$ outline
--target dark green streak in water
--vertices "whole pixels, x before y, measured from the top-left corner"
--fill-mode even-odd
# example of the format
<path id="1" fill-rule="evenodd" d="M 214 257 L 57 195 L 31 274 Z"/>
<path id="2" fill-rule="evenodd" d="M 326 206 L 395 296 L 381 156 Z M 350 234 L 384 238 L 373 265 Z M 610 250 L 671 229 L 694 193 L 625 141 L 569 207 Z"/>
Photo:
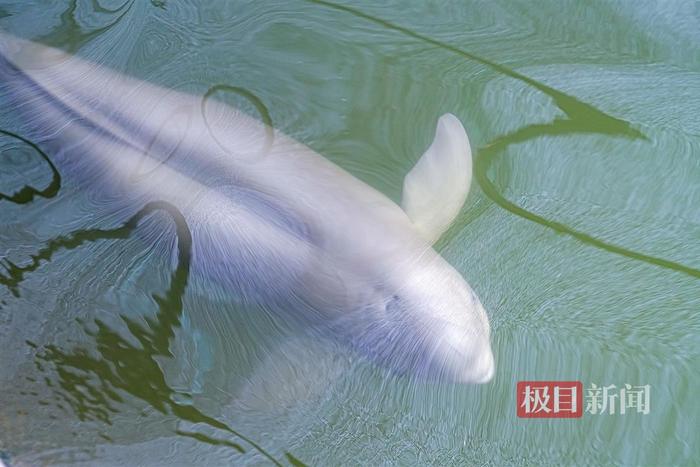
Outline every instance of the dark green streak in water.
<path id="1" fill-rule="evenodd" d="M 229 150 L 217 137 L 211 126 L 207 116 L 206 107 L 207 102 L 218 92 L 236 94 L 248 100 L 256 109 L 265 127 L 266 137 L 264 145 L 256 156 L 263 157 L 269 152 L 272 146 L 274 138 L 274 130 L 271 115 L 267 107 L 259 97 L 245 88 L 223 84 L 217 84 L 209 88 L 202 98 L 200 108 L 202 117 L 210 135 L 223 150 L 228 152 Z"/>
<path id="2" fill-rule="evenodd" d="M 305 467 L 305 464 L 291 454 L 289 453 L 285 453 L 285 455 L 287 459 L 290 463 L 292 465 L 295 467 Z"/>
<path id="3" fill-rule="evenodd" d="M 36 365 L 39 371 L 45 371 L 45 362 L 54 367 L 59 380 L 57 385 L 52 384 L 58 398 L 69 404 L 80 420 L 98 420 L 111 425 L 111 414 L 118 412 L 114 404 L 124 402 L 119 393 L 127 393 L 145 402 L 159 412 L 174 415 L 181 420 L 196 424 L 202 423 L 227 432 L 243 440 L 275 465 L 283 465 L 258 444 L 220 421 L 203 413 L 194 407 L 176 402 L 177 393 L 168 385 L 156 357 L 172 357 L 170 343 L 180 325 L 182 310 L 182 300 L 188 280 L 191 255 L 191 235 L 184 219 L 177 209 L 164 202 L 150 203 L 120 227 L 113 229 L 95 229 L 80 231 L 52 241 L 33 258 L 33 263 L 21 270 L 25 272 L 36 269 L 42 259 L 48 261 L 59 249 L 73 249 L 85 243 L 102 239 L 123 239 L 128 237 L 144 217 L 157 210 L 165 210 L 175 220 L 178 242 L 178 265 L 172 275 L 170 287 L 163 296 L 152 295 L 159 307 L 155 318 L 145 318 L 147 327 L 124 315 L 120 316 L 139 343 L 135 345 L 100 320 L 95 321 L 96 330 L 85 326 L 86 333 L 95 339 L 98 356 L 92 356 L 87 349 L 81 348 L 65 351 L 55 345 L 47 345 L 36 352 Z M 177 432 L 191 438 L 214 445 L 230 447 L 240 452 L 246 452 L 239 444 L 213 439 L 205 435 Z M 31 348 L 39 349 L 35 343 L 26 342 Z"/>
<path id="4" fill-rule="evenodd" d="M 215 439 L 203 434 L 199 433 L 186 432 L 181 430 L 176 430 L 176 434 L 181 435 L 179 436 L 189 437 L 198 441 L 213 445 L 226 446 L 234 449 L 240 452 L 240 453 L 244 453 L 245 451 L 239 444 L 235 443 L 225 440 L 219 440 Z"/>
<path id="5" fill-rule="evenodd" d="M 504 150 L 507 146 L 540 137 L 551 135 L 560 135 L 587 132 L 575 120 L 556 120 L 552 123 L 533 125 L 522 128 L 499 138 L 489 145 L 481 150 L 481 154 L 475 164 L 475 176 L 486 195 L 500 206 L 512 213 L 539 224 L 550 228 L 559 233 L 567 234 L 583 242 L 615 254 L 684 273 L 694 277 L 700 278 L 700 271 L 682 264 L 644 254 L 605 242 L 590 235 L 567 226 L 561 223 L 544 218 L 520 207 L 503 197 L 497 190 L 486 174 L 496 155 Z"/>
<path id="6" fill-rule="evenodd" d="M 448 44 L 347 6 L 321 0 L 306 0 L 312 3 L 345 12 L 463 57 L 487 66 L 501 74 L 525 83 L 537 89 L 551 98 L 557 107 L 567 115 L 569 119 L 556 119 L 548 124 L 531 125 L 499 137 L 482 149 L 474 164 L 475 177 L 487 196 L 498 205 L 511 213 L 549 228 L 559 233 L 570 235 L 582 242 L 609 252 L 700 278 L 700 270 L 668 260 L 644 254 L 609 243 L 577 230 L 562 223 L 547 219 L 524 209 L 511 202 L 501 195 L 489 179 L 487 173 L 496 155 L 510 145 L 545 136 L 590 133 L 629 138 L 647 140 L 645 135 L 625 121 L 608 115 L 593 106 L 506 67 Z"/>
<path id="7" fill-rule="evenodd" d="M 18 140 L 32 148 L 39 156 L 45 160 L 51 170 L 52 176 L 50 184 L 44 190 L 38 190 L 33 187 L 26 185 L 14 194 L 8 195 L 0 193 L 0 201 L 6 200 L 16 204 L 26 204 L 31 202 L 37 196 L 48 198 L 54 197 L 59 191 L 61 184 L 61 178 L 59 172 L 46 154 L 34 143 L 14 133 L 0 129 L 0 134 L 2 134 Z"/>
<path id="8" fill-rule="evenodd" d="M 307 1 L 349 13 L 361 18 L 416 39 L 482 64 L 491 68 L 501 74 L 516 79 L 536 88 L 551 97 L 559 108 L 573 120 L 582 119 L 586 126 L 593 131 L 611 134 L 622 134 L 633 137 L 645 138 L 639 131 L 630 127 L 629 123 L 606 114 L 588 104 L 579 101 L 575 98 L 506 67 L 446 43 L 442 42 L 382 19 L 374 17 L 358 10 L 345 6 L 322 0 L 307 0 Z"/>
<path id="9" fill-rule="evenodd" d="M 123 239 L 128 237 L 131 231 L 142 216 L 138 215 L 131 219 L 137 219 L 132 225 L 131 220 L 122 227 L 114 229 L 95 229 L 83 230 L 64 236 L 58 237 L 49 241 L 45 247 L 40 250 L 37 254 L 31 256 L 31 260 L 28 264 L 21 266 L 15 264 L 8 260 L 2 265 L 6 268 L 7 275 L 0 275 L 0 284 L 5 285 L 17 298 L 19 295 L 18 285 L 25 279 L 25 274 L 34 271 L 40 267 L 42 261 L 50 262 L 54 254 L 61 250 L 71 250 L 76 248 L 87 242 L 91 242 L 101 239 Z"/>
<path id="10" fill-rule="evenodd" d="M 78 4 L 77 0 L 71 0 L 67 8 L 60 16 L 61 21 L 59 26 L 48 34 L 40 37 L 37 40 L 41 42 L 45 42 L 52 45 L 64 47 L 69 53 L 74 53 L 83 45 L 93 38 L 108 30 L 122 19 L 131 8 L 134 0 L 128 0 L 118 7 L 114 9 L 109 9 L 102 6 L 98 0 L 92 0 L 93 11 L 100 13 L 115 13 L 122 12 L 115 20 L 105 26 L 89 31 L 84 31 L 76 19 L 76 12 Z"/>

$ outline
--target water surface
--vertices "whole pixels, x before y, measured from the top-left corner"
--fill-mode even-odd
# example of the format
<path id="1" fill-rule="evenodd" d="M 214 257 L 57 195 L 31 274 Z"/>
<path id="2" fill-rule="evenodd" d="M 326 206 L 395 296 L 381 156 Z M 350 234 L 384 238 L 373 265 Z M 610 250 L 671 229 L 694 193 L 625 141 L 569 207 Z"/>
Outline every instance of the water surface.
<path id="1" fill-rule="evenodd" d="M 135 216 L 96 202 L 53 168 L 50 154 L 23 137 L 23 125 L 0 111 L 0 259 L 0 459 L 29 464 L 244 464 L 376 465 L 390 463 L 451 465 L 688 464 L 698 460 L 700 324 L 700 2 L 657 2 L 416 2 L 336 4 L 322 0 L 273 2 L 75 1 L 0 1 L 0 29 L 60 48 L 159 85 L 199 93 L 234 104 L 301 141 L 398 202 L 404 176 L 430 142 L 438 115 L 451 111 L 464 122 L 476 154 L 475 183 L 463 212 L 435 248 L 470 282 L 489 313 L 497 372 L 491 384 L 474 386 L 428 383 L 393 377 L 340 347 L 298 336 L 283 324 L 189 277 L 189 229 L 168 205 L 148 205 Z M 576 420 L 528 420 L 516 418 L 515 382 L 540 379 L 603 384 L 650 384 L 652 392 L 651 414 L 588 415 Z"/>

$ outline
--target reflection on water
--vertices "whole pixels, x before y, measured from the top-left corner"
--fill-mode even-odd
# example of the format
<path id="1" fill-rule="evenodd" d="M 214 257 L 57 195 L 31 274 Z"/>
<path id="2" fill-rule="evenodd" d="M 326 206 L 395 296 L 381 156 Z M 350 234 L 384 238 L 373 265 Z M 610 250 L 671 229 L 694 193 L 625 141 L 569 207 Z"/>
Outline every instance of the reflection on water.
<path id="1" fill-rule="evenodd" d="M 60 24 L 49 33 L 37 38 L 37 41 L 56 45 L 71 53 L 78 51 L 82 46 L 91 40 L 107 31 L 121 21 L 129 11 L 134 3 L 134 0 L 126 0 L 122 4 L 115 8 L 108 8 L 103 6 L 99 0 L 91 0 L 90 5 L 93 14 L 100 16 L 107 15 L 109 19 L 107 23 L 101 26 L 86 31 L 78 20 L 81 4 L 76 0 L 69 0 L 68 4 L 65 9 L 60 15 Z"/>
<path id="2" fill-rule="evenodd" d="M 168 386 L 157 357 L 172 357 L 170 345 L 182 314 L 182 299 L 188 280 L 191 251 L 191 234 L 182 215 L 171 205 L 156 202 L 147 205 L 119 228 L 83 230 L 51 241 L 36 255 L 32 256 L 32 262 L 25 267 L 8 264 L 9 277 L 2 277 L 3 283 L 15 291 L 26 273 L 37 269 L 42 261 L 50 261 L 54 253 L 61 249 L 72 250 L 87 242 L 108 239 L 124 239 L 129 237 L 142 219 L 157 210 L 163 210 L 171 216 L 175 224 L 178 243 L 178 257 L 177 268 L 172 274 L 170 286 L 163 296 L 153 295 L 158 308 L 155 318 L 144 317 L 147 327 L 125 315 L 120 316 L 139 345 L 134 344 L 101 320 L 96 320 L 93 326 L 85 324 L 85 332 L 94 339 L 95 354 L 88 348 L 80 347 L 67 351 L 56 345 L 42 345 L 27 341 L 28 345 L 36 350 L 36 368 L 48 377 L 44 380 L 53 390 L 60 407 L 65 403 L 81 421 L 96 420 L 112 425 L 111 415 L 119 412 L 118 404 L 124 402 L 124 395 L 128 394 L 147 403 L 160 413 L 174 415 L 181 420 L 196 424 L 201 423 L 229 433 L 259 452 L 276 465 L 282 465 L 258 444 L 220 421 L 203 413 L 191 405 L 177 402 L 190 395 L 178 393 Z M 209 444 L 229 447 L 241 453 L 247 452 L 241 444 L 223 439 L 215 439 L 204 434 L 177 430 L 176 434 Z M 298 466 L 303 464 L 287 452 L 287 459 Z M 50 379 L 55 374 L 59 380 Z"/>
<path id="3" fill-rule="evenodd" d="M 18 33 L 34 24 L 33 38 L 177 89 L 183 83 L 197 82 L 205 92 L 201 111 L 209 119 L 207 102 L 231 99 L 268 124 L 274 123 L 390 195 L 421 150 L 417 126 L 433 126 L 434 115 L 451 110 L 461 117 L 478 148 L 474 174 L 478 184 L 462 217 L 436 246 L 471 281 L 490 313 L 498 374 L 487 388 L 421 387 L 410 381 L 385 382 L 353 367 L 340 378 L 324 378 L 323 354 L 309 358 L 316 372 L 299 373 L 292 354 L 261 366 L 253 375 L 233 373 L 257 403 L 251 416 L 227 419 L 221 400 L 204 408 L 185 390 L 174 389 L 160 363 L 175 356 L 174 337 L 185 325 L 182 314 L 190 257 L 189 229 L 178 212 L 163 204 L 151 204 L 122 224 L 123 217 L 86 230 L 40 221 L 42 209 L 60 216 L 106 209 L 81 200 L 71 204 L 67 186 L 43 145 L 30 141 L 10 122 L 2 121 L 0 168 L 0 252 L 3 267 L 0 282 L 8 296 L 0 299 L 0 336 L 21 335 L 28 345 L 12 356 L 30 350 L 42 378 L 26 377 L 33 389 L 19 393 L 27 399 L 39 398 L 40 385 L 53 391 L 14 419 L 0 411 L 0 458 L 44 450 L 30 432 L 51 417 L 40 409 L 47 403 L 82 421 L 96 423 L 105 442 L 117 445 L 124 440 L 110 432 L 133 399 L 184 424 L 170 431 L 199 444 L 226 448 L 234 459 L 265 459 L 273 463 L 302 464 L 287 449 L 313 463 L 383 463 L 397 459 L 451 464 L 476 463 L 679 463 L 694 456 L 698 408 L 691 394 L 697 385 L 698 268 L 692 261 L 697 250 L 700 218 L 692 208 L 698 179 L 692 156 L 698 152 L 698 85 L 697 12 L 678 19 L 692 2 L 674 13 L 658 5 L 598 2 L 586 10 L 543 1 L 540 8 L 508 2 L 435 11 L 430 5 L 410 1 L 400 9 L 379 5 L 349 6 L 321 0 L 240 7 L 230 2 L 213 2 L 211 9 L 195 2 L 68 0 L 29 20 L 14 3 L 0 4 L 0 19 Z M 155 294 L 156 316 L 139 320 L 151 302 L 135 313 L 122 306 L 118 326 L 92 316 L 80 321 L 81 344 L 46 344 L 44 335 L 13 326 L 10 316 L 31 315 L 35 301 L 24 301 L 42 286 L 50 296 L 48 264 L 67 251 L 79 263 L 96 241 L 129 239 L 155 211 L 165 211 L 176 224 L 178 257 L 165 293 Z M 513 380 L 528 379 L 587 378 L 603 384 L 652 384 L 658 405 L 647 418 L 586 419 L 575 425 L 513 422 Z M 541 188 L 539 174 L 548 163 L 555 179 L 582 178 L 554 141 L 560 136 L 575 147 L 597 141 L 622 176 L 636 169 L 641 186 L 661 185 L 654 195 L 610 188 L 600 199 L 590 195 L 595 183 L 570 192 L 555 183 Z M 269 372 L 303 380 L 318 395 L 318 404 L 297 402 L 298 387 L 286 388 L 292 396 L 280 399 L 311 412 L 300 414 L 264 405 L 279 392 L 280 381 L 266 377 Z M 235 344 L 211 331 L 206 330 L 218 358 L 236 360 Z M 24 175 L 24 165 L 14 167 L 8 153 L 19 148 L 33 166 L 24 178 L 1 173 L 6 167 Z M 604 146 L 611 141 L 642 148 L 637 158 L 626 158 Z M 516 167 L 519 195 L 508 172 L 514 153 L 535 153 Z M 225 381 L 228 367 L 215 367 L 205 378 Z M 221 319 L 204 308 L 191 311 L 215 323 Z M 619 106 L 603 106 L 606 89 L 613 95 Z M 48 322 L 53 310 L 50 301 L 38 316 Z M 66 430 L 85 430 L 84 426 L 65 420 Z M 8 447 L 9 433 L 18 432 L 25 431 Z M 267 349 L 251 360 L 268 361 Z M 641 443 L 652 432 L 658 444 Z M 483 95 L 499 94 L 494 106 Z M 546 238 L 542 231 L 565 234 Z M 586 166 L 594 178 L 602 173 Z M 68 277 L 75 271 L 57 268 Z"/>
<path id="4" fill-rule="evenodd" d="M 265 133 L 264 143 L 259 150 L 252 154 L 248 154 L 238 155 L 250 160 L 258 160 L 267 154 L 273 143 L 274 136 L 272 119 L 269 111 L 263 101 L 251 91 L 241 87 L 222 84 L 218 84 L 210 87 L 204 95 L 201 104 L 201 112 L 204 120 L 211 135 L 218 145 L 228 154 L 235 151 L 223 142 L 225 135 L 217 136 L 215 128 L 219 128 L 221 132 L 221 122 L 217 127 L 212 127 L 209 120 L 213 117 L 208 110 L 207 103 L 216 96 L 217 101 L 223 100 L 222 95 L 229 94 L 243 97 L 248 103 L 252 104 L 260 119 L 265 125 Z M 224 129 L 226 128 L 225 124 L 227 120 L 232 120 L 225 112 L 222 116 Z M 236 108 L 241 106 L 234 103 L 233 103 Z"/>
<path id="5" fill-rule="evenodd" d="M 556 221 L 544 218 L 509 201 L 500 194 L 487 175 L 495 157 L 509 146 L 542 137 L 594 133 L 633 139 L 647 139 L 644 135 L 625 121 L 606 114 L 593 106 L 580 101 L 573 97 L 503 66 L 445 43 L 433 39 L 387 21 L 364 13 L 356 9 L 323 0 L 307 0 L 313 3 L 340 10 L 404 34 L 408 36 L 456 54 L 467 59 L 486 65 L 502 75 L 524 82 L 552 98 L 556 106 L 567 115 L 568 119 L 557 118 L 550 124 L 531 125 L 497 138 L 478 151 L 479 155 L 475 161 L 475 176 L 485 194 L 498 205 L 512 213 L 561 233 L 567 234 L 585 243 L 626 257 L 682 272 L 700 278 L 700 270 L 672 261 L 648 255 L 615 245 L 609 243 Z"/>
<path id="6" fill-rule="evenodd" d="M 14 133 L 0 129 L 0 135 L 3 135 L 32 149 L 34 153 L 41 157 L 47 164 L 51 174 L 50 182 L 44 189 L 38 189 L 26 184 L 22 188 L 11 194 L 0 192 L 0 202 L 7 201 L 17 204 L 25 204 L 34 200 L 35 196 L 46 198 L 53 198 L 58 192 L 61 185 L 61 178 L 58 171 L 46 153 L 45 153 L 34 143 Z M 8 142 L 0 146 L 0 149 L 4 155 L 8 153 L 12 143 Z"/>
<path id="7" fill-rule="evenodd" d="M 694 277 L 700 278 L 700 270 L 666 259 L 652 256 L 606 242 L 593 236 L 570 227 L 563 223 L 548 219 L 527 210 L 509 201 L 500 194 L 487 175 L 488 171 L 496 156 L 508 146 L 540 137 L 547 136 L 594 132 L 631 138 L 642 138 L 641 134 L 632 130 L 627 126 L 607 125 L 597 128 L 595 123 L 591 125 L 590 114 L 583 119 L 578 115 L 570 120 L 557 120 L 551 124 L 543 125 L 532 125 L 499 138 L 480 151 L 480 156 L 475 163 L 475 175 L 481 187 L 487 195 L 500 206 L 512 213 L 547 227 L 557 232 L 567 234 L 586 244 L 633 259 L 687 274 Z"/>

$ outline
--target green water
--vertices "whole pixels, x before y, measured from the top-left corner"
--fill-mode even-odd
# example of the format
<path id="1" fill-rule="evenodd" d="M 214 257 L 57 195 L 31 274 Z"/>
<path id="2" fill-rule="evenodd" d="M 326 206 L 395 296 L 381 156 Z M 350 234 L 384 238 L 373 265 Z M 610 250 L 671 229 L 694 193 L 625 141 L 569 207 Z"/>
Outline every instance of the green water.
<path id="1" fill-rule="evenodd" d="M 130 219 L 90 209 L 90 194 L 77 191 L 50 165 L 51 155 L 22 137 L 22 125 L 1 113 L 3 154 L 0 158 L 0 448 L 0 458 L 12 465 L 75 464 L 215 465 L 242 464 L 376 465 L 389 463 L 430 465 L 693 464 L 699 463 L 700 312 L 700 2 L 422 2 L 339 4 L 323 1 L 290 2 L 94 1 L 0 2 L 0 29 L 55 46 L 166 87 L 217 91 L 218 96 L 285 131 L 398 202 L 403 178 L 431 140 L 436 119 L 450 111 L 463 121 L 475 152 L 475 182 L 463 212 L 435 248 L 468 279 L 489 313 L 497 372 L 492 382 L 476 387 L 397 379 L 332 343 L 308 342 L 262 314 L 195 286 L 189 275 L 189 230 L 168 206 L 150 205 Z M 528 420 L 516 417 L 516 382 L 520 380 L 580 380 L 585 385 L 651 385 L 651 413 L 586 415 L 579 419 Z"/>

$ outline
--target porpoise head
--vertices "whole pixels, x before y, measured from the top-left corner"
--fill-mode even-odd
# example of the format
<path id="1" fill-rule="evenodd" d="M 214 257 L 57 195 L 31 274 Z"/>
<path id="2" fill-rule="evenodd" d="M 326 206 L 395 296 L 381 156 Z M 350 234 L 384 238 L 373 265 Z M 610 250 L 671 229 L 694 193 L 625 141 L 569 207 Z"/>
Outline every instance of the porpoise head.
<path id="1" fill-rule="evenodd" d="M 467 383 L 486 383 L 493 377 L 495 366 L 490 344 L 490 328 L 487 315 L 479 299 L 461 275 L 431 247 L 433 243 L 445 232 L 461 210 L 469 190 L 472 172 L 471 145 L 461 122 L 454 115 L 444 114 L 438 121 L 433 142 L 406 177 L 401 205 L 406 216 L 404 223 L 393 216 L 395 229 L 372 237 L 383 238 L 385 242 L 364 242 L 372 248 L 373 255 L 364 255 L 362 264 L 372 264 L 355 276 L 364 278 L 364 292 L 355 295 L 367 297 L 357 316 L 354 311 L 343 325 L 348 328 L 355 348 L 397 373 L 444 381 Z M 358 290 L 350 286 L 346 290 Z"/>
<path id="2" fill-rule="evenodd" d="M 373 298 L 358 309 L 351 311 L 334 325 L 350 340 L 355 349 L 394 373 L 427 380 L 461 383 L 486 383 L 494 376 L 495 366 L 490 341 L 490 328 L 487 315 L 479 299 L 459 273 L 438 255 L 434 254 L 428 261 L 420 260 L 420 266 L 403 266 L 392 271 L 390 278 L 373 283 Z"/>

